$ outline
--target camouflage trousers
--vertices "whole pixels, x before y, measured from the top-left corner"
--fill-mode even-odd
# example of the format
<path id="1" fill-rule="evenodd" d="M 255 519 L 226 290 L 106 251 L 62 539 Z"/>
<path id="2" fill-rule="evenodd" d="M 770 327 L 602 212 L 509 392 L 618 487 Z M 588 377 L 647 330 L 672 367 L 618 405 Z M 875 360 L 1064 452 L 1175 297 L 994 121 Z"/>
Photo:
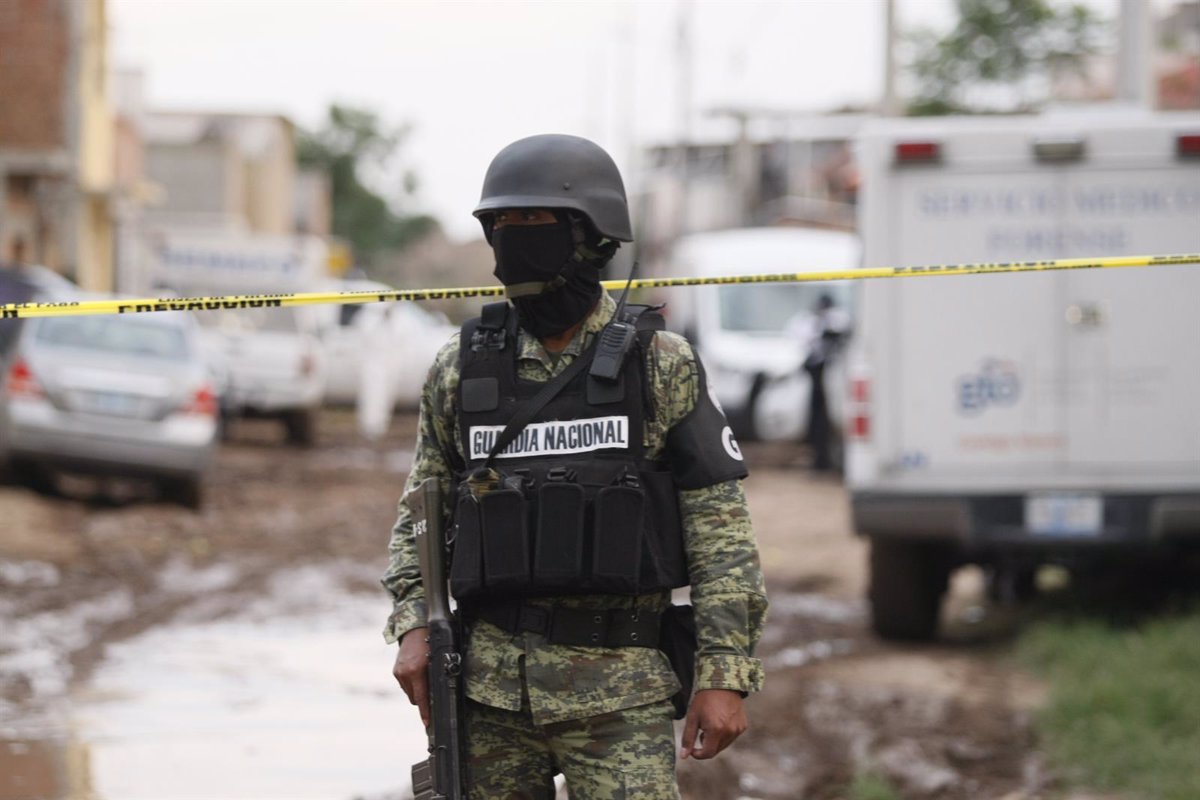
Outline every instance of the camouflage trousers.
<path id="1" fill-rule="evenodd" d="M 571 800 L 676 800 L 680 797 L 675 778 L 675 753 L 671 703 L 665 701 L 585 718 L 542 725 L 534 724 L 527 703 L 517 712 L 492 707 L 467 700 L 469 799 L 474 800 L 554 800 L 555 794 L 553 779 L 558 772 L 564 774 Z"/>

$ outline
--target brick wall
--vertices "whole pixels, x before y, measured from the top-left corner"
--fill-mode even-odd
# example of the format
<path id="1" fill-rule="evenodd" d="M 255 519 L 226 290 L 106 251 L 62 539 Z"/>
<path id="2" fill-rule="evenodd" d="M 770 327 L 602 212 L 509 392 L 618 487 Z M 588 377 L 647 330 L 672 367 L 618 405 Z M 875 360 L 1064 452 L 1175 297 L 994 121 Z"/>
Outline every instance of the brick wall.
<path id="1" fill-rule="evenodd" d="M 69 35 L 68 0 L 0 0 L 0 148 L 55 148 L 65 146 L 64 94 L 67 89 L 67 79 Z"/>

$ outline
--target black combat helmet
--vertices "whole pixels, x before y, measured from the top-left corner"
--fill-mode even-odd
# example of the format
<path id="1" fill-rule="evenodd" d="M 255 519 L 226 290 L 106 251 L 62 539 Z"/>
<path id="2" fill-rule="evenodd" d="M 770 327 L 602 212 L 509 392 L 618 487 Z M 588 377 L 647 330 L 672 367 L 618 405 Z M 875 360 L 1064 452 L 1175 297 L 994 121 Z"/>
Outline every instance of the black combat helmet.
<path id="1" fill-rule="evenodd" d="M 487 214 L 500 209 L 521 208 L 571 209 L 582 213 L 601 236 L 630 243 L 633 239 L 625 191 L 620 174 L 612 158 L 597 144 L 581 137 L 559 134 L 541 134 L 519 140 L 502 149 L 491 162 L 484 179 L 481 199 L 473 213 L 482 221 L 486 233 L 490 228 Z"/>

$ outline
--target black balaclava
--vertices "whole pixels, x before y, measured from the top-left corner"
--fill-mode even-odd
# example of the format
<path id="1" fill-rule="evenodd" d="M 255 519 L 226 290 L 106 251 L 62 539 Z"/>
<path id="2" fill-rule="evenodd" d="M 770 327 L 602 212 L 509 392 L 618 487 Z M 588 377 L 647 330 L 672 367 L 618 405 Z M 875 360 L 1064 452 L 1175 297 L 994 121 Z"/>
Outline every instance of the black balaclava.
<path id="1" fill-rule="evenodd" d="M 508 225 L 491 230 L 489 239 L 496 257 L 495 275 L 506 287 L 506 293 L 515 307 L 521 327 L 537 338 L 557 335 L 584 319 L 601 295 L 600 271 L 611 258 L 619 244 L 587 235 L 582 222 L 556 214 L 557 222 L 550 224 L 528 225 Z"/>

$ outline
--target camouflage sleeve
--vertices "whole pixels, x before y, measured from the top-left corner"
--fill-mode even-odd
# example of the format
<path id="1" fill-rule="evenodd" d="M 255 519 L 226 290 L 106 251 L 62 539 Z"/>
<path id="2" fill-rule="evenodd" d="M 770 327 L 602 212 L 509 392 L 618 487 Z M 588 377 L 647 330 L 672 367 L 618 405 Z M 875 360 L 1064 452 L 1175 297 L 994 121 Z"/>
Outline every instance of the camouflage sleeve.
<path id="1" fill-rule="evenodd" d="M 389 565 L 380 582 L 393 598 L 393 610 L 384 629 L 384 638 L 389 643 L 397 641 L 408 631 L 425 625 L 427 612 L 416 552 L 412 535 L 412 513 L 407 501 L 410 491 L 426 478 L 438 477 L 442 494 L 448 503 L 451 496 L 452 463 L 456 460 L 457 447 L 455 429 L 454 397 L 457 390 L 458 374 L 458 337 L 454 336 L 439 352 L 427 376 L 420 402 L 417 438 L 413 464 L 398 505 L 398 517 L 392 529 L 389 544 Z M 448 516 L 448 508 L 442 511 Z"/>
<path id="2" fill-rule="evenodd" d="M 679 495 L 691 584 L 691 599 L 695 608 L 699 647 L 697 655 L 695 690 L 719 688 L 748 692 L 761 690 L 763 682 L 763 667 L 752 654 L 763 630 L 767 605 L 763 578 L 756 544 L 741 481 L 730 480 L 700 489 L 681 491 Z"/>
<path id="3" fill-rule="evenodd" d="M 679 491 L 679 501 L 691 582 L 691 599 L 695 608 L 699 648 L 696 663 L 695 690 L 719 688 L 748 692 L 762 689 L 763 667 L 752 654 L 763 630 L 767 606 L 761 566 L 741 480 L 730 480 L 697 489 Z M 679 335 L 656 334 L 651 362 L 658 424 L 651 434 L 664 433 L 693 411 L 699 394 L 700 378 L 695 355 L 689 343 Z"/>

